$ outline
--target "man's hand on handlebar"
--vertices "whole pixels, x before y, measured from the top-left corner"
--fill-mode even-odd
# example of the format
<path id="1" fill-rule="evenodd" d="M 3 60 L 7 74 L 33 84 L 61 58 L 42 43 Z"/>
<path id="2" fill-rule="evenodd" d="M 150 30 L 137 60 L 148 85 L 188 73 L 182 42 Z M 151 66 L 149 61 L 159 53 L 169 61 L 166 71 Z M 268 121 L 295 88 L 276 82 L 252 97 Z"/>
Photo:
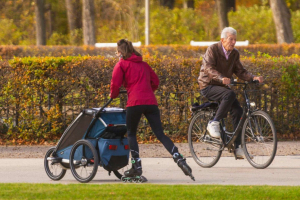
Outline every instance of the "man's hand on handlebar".
<path id="1" fill-rule="evenodd" d="M 259 81 L 259 83 L 263 83 L 263 77 L 261 76 L 257 76 L 252 79 L 255 80 Z"/>
<path id="2" fill-rule="evenodd" d="M 222 83 L 225 85 L 229 85 L 231 83 L 231 79 L 229 78 L 225 78 L 227 77 L 223 78 L 222 79 Z"/>

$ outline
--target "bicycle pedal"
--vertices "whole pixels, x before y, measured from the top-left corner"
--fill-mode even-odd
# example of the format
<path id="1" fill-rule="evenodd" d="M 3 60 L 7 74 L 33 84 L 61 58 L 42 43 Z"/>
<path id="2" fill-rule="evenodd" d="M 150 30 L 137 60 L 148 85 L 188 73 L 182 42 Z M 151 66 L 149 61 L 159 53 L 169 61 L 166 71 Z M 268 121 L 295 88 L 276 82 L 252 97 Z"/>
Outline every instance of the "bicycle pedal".
<path id="1" fill-rule="evenodd" d="M 235 149 L 233 145 L 232 145 L 228 147 L 227 146 L 229 153 L 234 153 L 235 155 Z"/>

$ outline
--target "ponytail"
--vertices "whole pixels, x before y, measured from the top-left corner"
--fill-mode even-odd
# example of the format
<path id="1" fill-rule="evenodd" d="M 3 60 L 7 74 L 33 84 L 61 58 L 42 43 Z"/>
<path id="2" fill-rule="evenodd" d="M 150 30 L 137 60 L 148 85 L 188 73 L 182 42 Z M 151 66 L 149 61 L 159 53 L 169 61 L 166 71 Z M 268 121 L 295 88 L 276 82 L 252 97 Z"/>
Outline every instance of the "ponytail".
<path id="1" fill-rule="evenodd" d="M 126 39 L 122 39 L 117 42 L 117 51 L 121 53 L 122 54 L 122 58 L 125 59 L 126 59 L 132 56 L 132 52 L 133 53 L 138 56 L 143 56 L 140 53 L 135 50 L 133 46 L 131 41 L 129 41 Z"/>

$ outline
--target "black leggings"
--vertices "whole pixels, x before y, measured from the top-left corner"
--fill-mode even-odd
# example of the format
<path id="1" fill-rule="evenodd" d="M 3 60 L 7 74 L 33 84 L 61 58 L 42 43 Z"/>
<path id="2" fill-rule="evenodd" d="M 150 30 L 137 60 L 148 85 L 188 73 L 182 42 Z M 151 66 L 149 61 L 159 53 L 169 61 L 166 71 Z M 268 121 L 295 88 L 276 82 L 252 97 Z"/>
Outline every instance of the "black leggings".
<path id="1" fill-rule="evenodd" d="M 241 117 L 243 113 L 243 110 L 240 104 L 236 98 L 236 94 L 231 89 L 220 86 L 211 85 L 205 88 L 206 89 L 201 90 L 201 94 L 207 98 L 211 100 L 217 101 L 221 101 L 219 107 L 215 116 L 215 119 L 218 121 L 222 119 L 227 117 L 227 114 L 230 110 L 230 113 L 233 119 L 234 128 L 236 128 L 237 127 Z M 241 143 L 241 134 L 240 132 L 235 142 L 235 146 L 238 147 Z"/>
<path id="2" fill-rule="evenodd" d="M 164 146 L 169 152 L 172 156 L 174 153 L 178 153 L 178 149 L 171 140 L 171 139 L 164 134 L 160 118 L 160 112 L 157 105 L 138 105 L 137 106 L 127 107 L 126 118 L 127 130 L 129 146 L 131 150 L 131 154 L 133 158 L 139 158 L 139 149 L 137 141 L 136 134 L 139 122 L 142 115 L 143 114 L 144 114 L 148 121 L 150 125 L 152 130 L 158 139 Z"/>

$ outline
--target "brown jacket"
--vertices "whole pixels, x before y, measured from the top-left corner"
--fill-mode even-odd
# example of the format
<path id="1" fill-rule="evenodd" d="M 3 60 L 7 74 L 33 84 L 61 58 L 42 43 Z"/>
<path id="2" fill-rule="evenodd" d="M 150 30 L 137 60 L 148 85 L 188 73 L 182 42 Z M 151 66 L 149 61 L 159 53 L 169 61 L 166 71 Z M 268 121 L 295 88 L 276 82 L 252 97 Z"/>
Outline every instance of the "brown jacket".
<path id="1" fill-rule="evenodd" d="M 198 82 L 201 90 L 205 88 L 209 85 L 213 85 L 226 86 L 222 82 L 222 78 L 226 77 L 227 78 L 232 78 L 233 73 L 238 77 L 243 80 L 248 81 L 252 80 L 254 76 L 246 70 L 243 66 L 240 61 L 240 56 L 238 50 L 234 48 L 230 54 L 227 61 L 223 51 L 221 41 L 217 43 L 209 46 L 203 58 L 203 62 L 198 79 Z"/>

